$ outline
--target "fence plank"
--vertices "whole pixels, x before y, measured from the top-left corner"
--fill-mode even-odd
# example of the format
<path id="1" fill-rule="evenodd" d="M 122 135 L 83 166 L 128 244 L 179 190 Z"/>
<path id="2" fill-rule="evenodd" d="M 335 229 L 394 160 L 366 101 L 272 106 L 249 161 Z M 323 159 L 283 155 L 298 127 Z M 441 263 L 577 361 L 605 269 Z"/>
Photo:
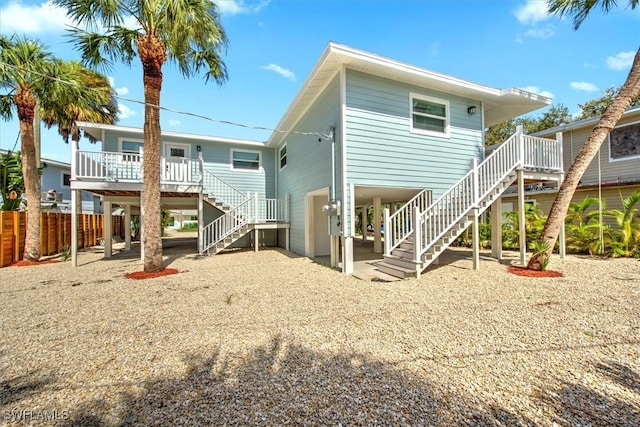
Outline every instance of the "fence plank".
<path id="1" fill-rule="evenodd" d="M 0 267 L 4 267 L 23 259 L 23 255 L 26 232 L 26 212 L 0 211 Z M 62 252 L 64 248 L 71 246 L 71 213 L 41 212 L 40 250 L 43 256 L 53 255 Z M 104 236 L 104 216 L 100 214 L 80 214 L 78 219 L 78 249 L 97 245 L 97 240 Z M 124 219 L 119 216 L 113 216 L 114 234 L 124 238 Z"/>

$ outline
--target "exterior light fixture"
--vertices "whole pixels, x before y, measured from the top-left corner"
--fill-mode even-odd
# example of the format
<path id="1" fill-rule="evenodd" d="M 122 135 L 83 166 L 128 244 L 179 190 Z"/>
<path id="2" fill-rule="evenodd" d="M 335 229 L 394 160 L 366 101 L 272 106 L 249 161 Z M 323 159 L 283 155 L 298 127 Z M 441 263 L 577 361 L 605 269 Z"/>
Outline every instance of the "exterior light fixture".
<path id="1" fill-rule="evenodd" d="M 475 115 L 477 111 L 477 110 L 476 106 L 469 106 L 467 109 L 468 114 L 471 115 Z"/>

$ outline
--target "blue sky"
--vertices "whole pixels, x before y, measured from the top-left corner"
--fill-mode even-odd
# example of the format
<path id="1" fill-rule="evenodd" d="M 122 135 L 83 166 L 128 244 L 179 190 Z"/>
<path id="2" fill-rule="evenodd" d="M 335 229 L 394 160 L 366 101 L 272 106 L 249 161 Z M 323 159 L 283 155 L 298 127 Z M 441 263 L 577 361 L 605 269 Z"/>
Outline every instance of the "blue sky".
<path id="1" fill-rule="evenodd" d="M 634 11 L 626 9 L 627 0 L 618 1 L 622 7 L 606 15 L 597 10 L 574 32 L 571 20 L 547 15 L 544 0 L 254 0 L 218 0 L 222 22 L 230 42 L 224 59 L 229 71 L 229 79 L 224 85 L 206 84 L 201 77 L 183 78 L 172 64 L 165 65 L 161 102 L 164 107 L 249 126 L 275 127 L 328 43 L 333 41 L 442 73 L 498 88 L 517 87 L 547 95 L 577 114 L 578 104 L 598 96 L 608 87 L 621 85 L 626 78 L 640 40 L 640 7 Z M 0 5 L 0 33 L 9 36 L 14 33 L 40 39 L 54 55 L 64 59 L 81 59 L 65 34 L 66 17 L 64 11 L 55 9 L 48 2 L 8 0 Z M 271 133 L 173 113 L 161 112 L 162 130 L 265 141 Z M 104 71 L 122 97 L 143 101 L 142 70 L 136 60 L 131 68 L 118 63 L 110 70 Z M 42 130 L 42 157 L 69 162 L 70 149 L 53 130 Z M 120 125 L 142 127 L 144 116 L 142 105 L 121 101 Z M 0 148 L 12 149 L 18 136 L 17 120 L 0 123 Z"/>

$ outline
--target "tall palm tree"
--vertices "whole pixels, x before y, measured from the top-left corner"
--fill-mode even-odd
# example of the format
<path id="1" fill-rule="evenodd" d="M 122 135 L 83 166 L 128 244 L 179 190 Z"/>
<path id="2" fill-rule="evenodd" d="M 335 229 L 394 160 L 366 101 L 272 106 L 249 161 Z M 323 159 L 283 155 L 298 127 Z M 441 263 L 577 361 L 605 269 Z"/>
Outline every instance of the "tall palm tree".
<path id="1" fill-rule="evenodd" d="M 50 103 L 52 95 L 67 90 L 79 97 L 79 88 L 58 84 L 51 76 L 62 77 L 52 56 L 39 41 L 13 36 L 9 38 L 0 35 L 0 90 L 8 92 L 0 94 L 0 117 L 10 121 L 17 112 L 21 139 L 22 170 L 28 206 L 27 213 L 27 224 L 23 259 L 37 261 L 40 257 L 40 210 L 41 184 L 38 172 L 34 132 L 34 118 L 38 103 Z"/>
<path id="2" fill-rule="evenodd" d="M 87 68 L 77 61 L 67 61 L 57 60 L 58 67 L 64 74 L 73 79 L 68 83 L 79 85 L 83 88 L 83 97 L 72 96 L 67 99 L 61 99 L 62 96 L 70 94 L 69 92 L 63 93 L 56 97 L 55 101 L 57 105 L 40 105 L 40 112 L 41 118 L 47 128 L 57 126 L 58 132 L 66 143 L 70 140 L 76 145 L 81 137 L 80 130 L 77 126 L 77 121 L 82 121 L 107 124 L 113 124 L 117 122 L 118 106 L 115 98 L 116 94 L 107 77 L 93 70 Z M 85 135 L 92 142 L 97 142 L 90 134 Z"/>
<path id="3" fill-rule="evenodd" d="M 142 63 L 145 104 L 143 186 L 144 191 L 142 212 L 145 219 L 143 240 L 144 258 L 144 272 L 160 271 L 164 268 L 162 263 L 160 189 L 160 151 L 161 135 L 159 106 L 163 78 L 162 67 L 167 60 L 175 61 L 185 78 L 203 71 L 206 80 L 212 79 L 220 84 L 227 79 L 227 71 L 219 53 L 226 47 L 227 39 L 220 23 L 217 5 L 210 0 L 102 0 L 54 0 L 54 3 L 67 9 L 70 16 L 79 25 L 89 28 L 103 28 L 104 32 L 98 33 L 76 29 L 72 30 L 78 48 L 85 63 L 93 67 L 109 65 L 111 60 L 120 60 L 129 66 L 136 54 Z M 135 19 L 135 28 L 128 28 L 123 25 L 126 18 Z"/>
<path id="4" fill-rule="evenodd" d="M 527 267 L 539 271 L 549 258 L 554 247 L 570 204 L 582 176 L 600 148 L 603 142 L 635 98 L 640 94 L 640 49 L 638 49 L 628 76 L 612 103 L 605 111 L 594 128 L 590 136 L 576 156 L 575 160 L 569 169 L 553 203 L 546 223 L 541 234 L 541 240 L 547 244 L 547 250 L 538 253 L 530 259 Z M 548 12 L 562 16 L 569 15 L 574 16 L 574 29 L 578 29 L 594 7 L 599 5 L 605 13 L 617 4 L 615 0 L 548 0 Z M 628 7 L 633 10 L 640 4 L 640 0 L 628 0 Z"/>

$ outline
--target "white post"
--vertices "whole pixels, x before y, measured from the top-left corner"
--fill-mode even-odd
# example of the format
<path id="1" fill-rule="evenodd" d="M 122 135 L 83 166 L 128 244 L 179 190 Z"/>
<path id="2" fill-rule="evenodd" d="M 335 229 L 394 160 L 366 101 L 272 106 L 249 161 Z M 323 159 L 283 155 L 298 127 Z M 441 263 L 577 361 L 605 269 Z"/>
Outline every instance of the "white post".
<path id="1" fill-rule="evenodd" d="M 257 252 L 259 251 L 259 230 L 258 228 L 254 228 L 254 251 Z"/>
<path id="2" fill-rule="evenodd" d="M 566 255 L 566 238 L 565 221 L 563 220 L 561 224 L 561 227 L 559 237 L 559 252 L 561 259 L 565 259 Z M 565 175 L 561 174 L 560 179 L 558 183 L 558 189 L 563 181 Z"/>
<path id="3" fill-rule="evenodd" d="M 343 274 L 353 274 L 354 270 L 353 261 L 353 237 L 343 237 Z"/>
<path id="4" fill-rule="evenodd" d="M 284 214 L 284 218 L 285 222 L 289 222 L 289 193 L 285 193 L 285 199 Z M 287 242 L 287 251 L 288 249 L 288 240 Z"/>
<path id="5" fill-rule="evenodd" d="M 199 253 L 202 254 L 204 253 L 204 195 L 200 192 L 198 200 L 198 237 L 197 235 L 198 242 L 197 244 L 199 249 Z M 181 210 L 181 227 L 184 220 Z"/>
<path id="6" fill-rule="evenodd" d="M 387 207 L 384 210 L 384 224 L 385 230 L 384 249 L 384 253 L 387 257 L 391 255 L 391 248 L 393 237 L 393 233 L 391 230 L 392 228 L 390 222 L 390 211 Z"/>
<path id="7" fill-rule="evenodd" d="M 124 221 L 125 225 L 125 250 L 130 252 L 131 248 L 131 206 L 132 205 L 129 204 L 125 205 L 125 217 Z"/>
<path id="8" fill-rule="evenodd" d="M 142 190 L 140 193 L 140 198 L 139 221 L 139 227 L 140 249 L 140 256 L 141 261 L 144 261 L 144 218 L 143 214 L 144 200 L 144 194 Z"/>
<path id="9" fill-rule="evenodd" d="M 473 266 L 474 270 L 480 270 L 480 260 L 479 253 L 480 249 L 479 244 L 480 239 L 479 238 L 479 209 L 480 208 L 476 207 L 472 209 L 473 214 L 472 231 L 473 260 Z"/>
<path id="10" fill-rule="evenodd" d="M 112 202 L 104 201 L 103 205 L 104 207 L 104 216 L 103 214 L 104 222 L 104 234 L 103 238 L 104 244 L 104 258 L 112 258 L 112 247 L 113 227 L 112 206 Z"/>
<path id="11" fill-rule="evenodd" d="M 374 237 L 374 253 L 382 253 L 381 226 L 380 228 L 381 210 L 381 197 L 374 197 L 374 213 L 373 217 Z"/>
<path id="12" fill-rule="evenodd" d="M 473 198 L 473 206 L 478 207 L 480 202 L 479 197 L 479 185 L 478 164 L 478 160 L 474 157 L 472 161 L 472 168 Z"/>
<path id="13" fill-rule="evenodd" d="M 414 231 L 414 260 L 417 264 L 421 263 L 421 254 L 422 232 L 422 228 L 419 223 L 420 213 L 420 208 L 415 206 L 412 212 L 412 216 L 411 220 Z M 417 271 L 419 276 L 420 271 L 418 266 Z M 385 208 L 385 213 L 388 212 Z"/>
<path id="14" fill-rule="evenodd" d="M 524 145 L 524 135 L 523 126 L 521 125 L 517 125 L 516 128 L 516 132 L 518 136 L 519 156 L 519 165 L 521 168 L 524 167 L 524 152 L 525 154 Z"/>
<path id="15" fill-rule="evenodd" d="M 259 203 L 258 194 L 256 191 L 255 196 L 254 202 L 255 216 L 255 220 L 254 220 L 257 224 L 261 220 L 259 212 Z"/>
<path id="16" fill-rule="evenodd" d="M 78 190 L 73 190 L 72 188 L 71 193 L 71 252 L 72 266 L 77 268 L 78 234 L 78 205 L 77 201 L 79 197 Z M 73 174 L 73 168 L 72 171 Z"/>
<path id="17" fill-rule="evenodd" d="M 491 206 L 491 256 L 499 260 L 503 259 L 502 258 L 502 198 L 496 199 Z"/>
<path id="18" fill-rule="evenodd" d="M 362 206 L 361 218 L 362 234 L 362 238 L 365 242 L 367 239 L 367 235 L 368 217 L 367 213 L 368 209 L 368 206 L 364 205 L 365 206 Z M 386 218 L 385 220 L 385 225 L 386 223 Z M 388 239 L 385 239 L 385 243 L 386 241 Z"/>
<path id="19" fill-rule="evenodd" d="M 518 192 L 519 227 L 519 237 L 520 255 L 520 259 L 521 265 L 525 266 L 527 263 L 527 248 L 526 231 L 525 202 L 525 198 L 524 183 L 523 170 L 519 169 L 517 172 Z"/>

